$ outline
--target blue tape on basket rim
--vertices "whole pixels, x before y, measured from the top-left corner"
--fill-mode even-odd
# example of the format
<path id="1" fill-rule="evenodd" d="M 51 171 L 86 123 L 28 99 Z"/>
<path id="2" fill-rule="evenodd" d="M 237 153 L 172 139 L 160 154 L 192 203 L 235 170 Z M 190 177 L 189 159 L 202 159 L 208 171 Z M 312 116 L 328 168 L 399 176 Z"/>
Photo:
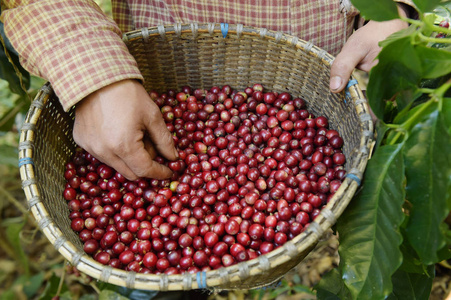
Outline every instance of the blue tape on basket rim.
<path id="1" fill-rule="evenodd" d="M 360 178 L 357 175 L 350 173 L 346 175 L 347 178 L 351 178 L 350 179 L 355 181 L 358 185 L 359 187 L 361 183 L 361 182 Z"/>
<path id="2" fill-rule="evenodd" d="M 347 98 L 351 98 L 351 93 L 350 95 L 349 89 L 350 87 L 355 85 L 359 83 L 358 82 L 356 79 L 353 79 L 349 80 L 345 89 L 345 93 Z M 346 97 L 344 101 L 346 104 Z"/>
<path id="3" fill-rule="evenodd" d="M 23 158 L 19 159 L 18 166 L 19 168 L 24 165 L 29 164 L 33 165 L 34 167 L 34 163 L 32 159 L 28 157 Z"/>
<path id="4" fill-rule="evenodd" d="M 224 39 L 225 37 L 226 39 L 226 37 L 228 33 L 229 24 L 227 23 L 220 23 L 221 31 Z"/>
<path id="5" fill-rule="evenodd" d="M 197 272 L 196 277 L 197 283 L 199 288 L 201 289 L 205 289 L 207 288 L 206 279 L 206 272 L 202 271 L 203 272 Z"/>
<path id="6" fill-rule="evenodd" d="M 358 84 L 358 81 L 356 79 L 353 79 L 349 80 L 347 85 L 346 88 L 347 89 L 348 89 L 352 86 Z"/>

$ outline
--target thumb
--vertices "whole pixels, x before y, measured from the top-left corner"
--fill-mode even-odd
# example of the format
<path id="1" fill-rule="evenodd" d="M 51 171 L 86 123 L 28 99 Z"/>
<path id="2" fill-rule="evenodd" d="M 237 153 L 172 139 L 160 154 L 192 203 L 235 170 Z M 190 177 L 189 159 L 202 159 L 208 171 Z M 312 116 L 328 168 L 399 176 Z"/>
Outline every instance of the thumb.
<path id="1" fill-rule="evenodd" d="M 342 91 L 346 86 L 349 79 L 353 71 L 356 67 L 361 61 L 364 57 L 361 52 L 351 49 L 345 45 L 341 52 L 337 55 L 331 67 L 330 76 L 330 82 L 329 86 L 331 91 L 334 93 L 338 93 Z"/>

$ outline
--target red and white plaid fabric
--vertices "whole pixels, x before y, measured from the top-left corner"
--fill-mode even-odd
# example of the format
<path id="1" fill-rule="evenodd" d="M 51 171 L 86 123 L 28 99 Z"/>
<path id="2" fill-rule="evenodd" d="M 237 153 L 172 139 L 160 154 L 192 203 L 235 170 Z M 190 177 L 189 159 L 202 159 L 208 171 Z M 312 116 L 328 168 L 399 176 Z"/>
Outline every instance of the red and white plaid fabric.
<path id="1" fill-rule="evenodd" d="M 113 15 L 114 21 L 102 12 L 94 1 L 82 0 L 1 0 L 2 10 L 2 18 L 7 36 L 20 55 L 22 65 L 31 72 L 50 81 L 65 110 L 70 108 L 89 94 L 107 85 L 128 78 L 143 80 L 135 61 L 121 40 L 122 32 L 153 26 L 180 23 L 231 23 L 266 28 L 294 35 L 309 41 L 334 55 L 338 53 L 344 42 L 344 37 L 352 34 L 354 19 L 358 12 L 349 4 L 350 0 L 315 0 L 249 0 L 112 0 Z"/>

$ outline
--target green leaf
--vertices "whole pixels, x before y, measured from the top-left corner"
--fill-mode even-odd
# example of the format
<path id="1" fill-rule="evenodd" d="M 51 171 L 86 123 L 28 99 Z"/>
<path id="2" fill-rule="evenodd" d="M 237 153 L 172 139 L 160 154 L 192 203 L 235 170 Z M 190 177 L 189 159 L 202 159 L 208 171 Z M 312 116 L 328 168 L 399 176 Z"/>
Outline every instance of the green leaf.
<path id="1" fill-rule="evenodd" d="M 418 89 L 408 89 L 410 90 L 406 90 L 402 91 L 397 95 L 396 100 L 397 107 L 399 111 L 395 118 L 394 123 L 398 123 L 395 121 L 400 118 L 400 116 L 407 114 L 410 109 L 412 105 L 419 97 L 423 95 Z"/>
<path id="2" fill-rule="evenodd" d="M 15 147 L 8 145 L 0 145 L 0 154 L 1 152 L 0 159 L 0 165 L 8 165 L 12 166 L 17 167 L 18 163 L 18 154 L 17 147 Z"/>
<path id="3" fill-rule="evenodd" d="M 32 276 L 24 275 L 19 276 L 15 281 L 13 285 L 17 288 L 19 288 L 20 286 L 21 291 L 26 295 L 27 299 L 29 299 L 33 298 L 41 287 L 43 282 L 44 282 L 44 272 L 40 272 Z"/>
<path id="4" fill-rule="evenodd" d="M 422 66 L 409 37 L 392 42 L 382 49 L 378 57 L 380 62 L 370 71 L 367 90 L 367 94 L 372 110 L 379 119 L 384 119 L 384 112 L 385 104 L 384 100 L 389 100 L 398 92 L 409 89 L 417 85 L 421 77 L 422 70 Z"/>
<path id="5" fill-rule="evenodd" d="M 29 100 L 28 95 L 21 95 L 19 96 L 15 95 L 16 97 L 13 97 L 13 99 L 9 99 L 10 103 L 7 105 L 2 105 L 3 100 L 0 103 L 0 131 L 10 131 L 15 123 L 17 114 L 21 113 L 25 114 L 29 108 Z M 0 93 L 0 96 L 3 96 L 4 93 Z M 13 95 L 15 94 L 11 94 L 9 95 Z"/>
<path id="6" fill-rule="evenodd" d="M 6 48 L 0 42 L 0 78 L 5 80 L 9 83 L 9 87 L 12 92 L 18 94 L 26 94 L 26 93 L 21 86 L 19 77 L 17 75 L 13 65 L 9 60 L 6 53 L 8 53 L 11 58 L 13 63 L 18 69 L 22 77 L 25 89 L 28 89 L 30 85 L 30 75 L 20 64 L 19 57 L 17 53 L 14 49 L 4 33 L 3 23 L 0 23 L 0 33 L 3 40 L 5 42 Z"/>
<path id="7" fill-rule="evenodd" d="M 377 149 L 382 143 L 384 139 L 386 134 L 389 129 L 384 122 L 381 121 L 376 123 L 376 140 L 375 149 Z M 375 151 L 374 149 L 373 151 Z"/>
<path id="8" fill-rule="evenodd" d="M 152 299 L 158 295 L 160 295 L 158 291 L 147 290 L 133 289 L 119 286 L 108 283 L 103 282 L 99 282 L 97 285 L 100 290 L 106 290 L 112 293 L 114 293 L 122 296 L 126 298 L 127 299 L 133 300 L 148 299 L 148 300 Z"/>
<path id="9" fill-rule="evenodd" d="M 417 123 L 426 118 L 438 108 L 435 101 L 428 98 L 427 102 L 420 103 L 413 107 L 409 110 L 403 111 L 402 113 L 398 114 L 395 120 L 397 124 L 403 124 L 403 128 L 407 131 L 410 131 Z"/>
<path id="10" fill-rule="evenodd" d="M 47 280 L 47 283 L 44 290 L 42 294 L 40 295 L 39 300 L 51 300 L 57 293 L 60 282 L 60 277 L 57 276 L 53 273 L 51 277 Z M 68 292 L 68 288 L 66 284 L 63 282 L 63 284 L 60 293 L 63 294 L 67 292 Z"/>
<path id="11" fill-rule="evenodd" d="M 405 158 L 407 184 L 406 188 L 407 198 L 411 205 L 409 221 L 406 230 L 410 242 L 422 261 L 426 264 L 433 264 L 438 262 L 437 251 L 445 245 L 445 239 L 439 227 L 449 212 L 445 196 L 449 188 L 450 174 L 451 170 L 450 157 L 451 149 L 450 136 L 446 129 L 443 119 L 436 110 L 427 116 L 427 119 L 414 126 L 408 138 L 404 152 Z"/>
<path id="12" fill-rule="evenodd" d="M 273 299 L 274 298 L 283 294 L 289 291 L 290 287 L 286 285 L 287 286 L 276 287 L 278 288 L 273 289 L 270 293 L 269 297 Z"/>
<path id="13" fill-rule="evenodd" d="M 451 9 L 450 1 L 448 0 L 448 4 L 441 3 L 443 4 L 439 6 L 434 10 L 434 14 L 438 16 L 440 19 L 449 18 L 451 14 L 450 13 L 450 7 Z M 448 5 L 448 9 L 447 7 Z"/>
<path id="14" fill-rule="evenodd" d="M 401 270 L 396 271 L 392 277 L 393 287 L 393 293 L 386 299 L 391 300 L 400 299 L 423 300 L 428 300 L 431 292 L 433 278 L 427 274 L 434 274 L 434 264 L 428 267 L 429 272 L 425 273 L 408 273 Z"/>
<path id="15" fill-rule="evenodd" d="M 306 293 L 312 295 L 316 294 L 313 292 L 312 291 L 310 287 L 301 284 L 297 284 L 297 285 L 292 286 L 293 291 L 297 293 Z"/>
<path id="16" fill-rule="evenodd" d="M 384 40 L 383 40 L 379 42 L 379 46 L 384 47 L 391 43 L 392 42 L 408 37 L 410 38 L 415 35 L 417 34 L 417 28 L 414 26 L 410 26 L 406 28 L 395 32 L 393 33 Z"/>
<path id="17" fill-rule="evenodd" d="M 337 223 L 337 228 L 340 238 L 340 244 L 339 248 L 340 260 L 339 267 L 346 285 L 352 295 L 352 299 L 382 299 L 392 291 L 391 275 L 401 266 L 402 258 L 399 247 L 402 242 L 402 237 L 399 230 L 404 218 L 402 207 L 404 200 L 404 165 L 402 157 L 403 144 L 381 146 L 377 149 L 368 164 L 363 184 L 363 188 L 360 192 L 351 202 Z"/>
<path id="18" fill-rule="evenodd" d="M 426 266 L 421 262 L 415 250 L 410 244 L 408 240 L 409 239 L 404 239 L 402 244 L 400 248 L 402 252 L 403 258 L 403 260 L 402 264 L 399 269 L 400 270 L 406 273 L 413 273 L 424 274 L 426 270 Z M 405 236 L 405 232 L 403 229 L 402 232 L 403 236 Z"/>
<path id="19" fill-rule="evenodd" d="M 442 105 L 442 109 L 441 113 L 442 113 L 445 126 L 449 134 L 451 135 L 451 98 L 443 98 Z"/>
<path id="20" fill-rule="evenodd" d="M 435 8 L 439 5 L 441 1 L 439 0 L 412 0 L 418 10 L 423 13 L 428 12 L 432 12 L 434 8 Z"/>
<path id="21" fill-rule="evenodd" d="M 422 67 L 422 78 L 435 78 L 443 76 L 449 74 L 451 71 L 451 52 L 440 49 L 435 48 L 431 48 L 419 45 L 414 48 L 420 60 Z"/>
<path id="22" fill-rule="evenodd" d="M 148 299 L 152 299 L 158 295 L 158 291 L 147 290 L 133 289 L 128 288 L 124 287 L 118 287 L 113 289 L 108 289 L 118 293 L 123 296 L 127 297 L 129 299 L 133 300 Z M 165 299 L 160 299 L 163 300 Z"/>
<path id="23" fill-rule="evenodd" d="M 41 287 L 44 281 L 44 272 L 40 272 L 36 274 L 28 278 L 28 279 L 25 284 L 23 290 L 27 297 L 32 298 L 38 291 Z"/>
<path id="24" fill-rule="evenodd" d="M 123 296 L 113 291 L 107 290 L 102 290 L 102 291 L 99 295 L 99 300 L 128 300 L 129 298 Z"/>
<path id="25" fill-rule="evenodd" d="M 0 131 L 10 131 L 13 127 L 15 123 L 15 118 L 18 112 L 18 110 L 16 107 L 12 107 L 1 116 L 0 117 Z"/>
<path id="26" fill-rule="evenodd" d="M 18 261 L 21 265 L 24 270 L 25 270 L 25 274 L 29 274 L 29 263 L 28 258 L 24 251 L 20 241 L 20 233 L 23 228 L 25 224 L 25 221 L 23 221 L 19 223 L 11 223 L 6 229 L 6 234 L 12 248 L 14 249 L 17 256 Z"/>
<path id="27" fill-rule="evenodd" d="M 342 277 L 338 269 L 334 268 L 323 276 L 319 282 L 314 288 L 317 292 L 317 298 L 320 300 L 340 300 L 351 299 L 351 296 L 349 292 L 342 279 Z"/>
<path id="28" fill-rule="evenodd" d="M 380 0 L 376 1 L 360 0 L 351 0 L 352 4 L 358 9 L 363 17 L 368 20 L 385 21 L 395 19 L 399 17 L 396 5 L 394 1 L 390 0 Z"/>
<path id="29" fill-rule="evenodd" d="M 10 290 L 5 291 L 2 295 L 2 300 L 17 300 L 17 296 L 15 295 L 14 291 Z"/>
<path id="30" fill-rule="evenodd" d="M 97 296 L 93 294 L 85 294 L 81 296 L 79 300 L 97 300 Z"/>
<path id="31" fill-rule="evenodd" d="M 436 22 L 437 16 L 434 14 L 423 14 L 422 19 L 423 23 L 432 25 L 433 24 Z M 426 36 L 430 36 L 435 32 L 433 27 L 431 26 L 423 26 L 421 30 L 423 35 Z M 414 42 L 418 42 L 422 40 L 421 39 L 418 39 Z M 423 41 L 422 44 L 425 45 L 426 45 L 426 41 Z"/>
<path id="32" fill-rule="evenodd" d="M 73 294 L 69 291 L 64 292 L 59 295 L 59 300 L 72 300 L 74 299 L 74 295 L 71 295 Z"/>

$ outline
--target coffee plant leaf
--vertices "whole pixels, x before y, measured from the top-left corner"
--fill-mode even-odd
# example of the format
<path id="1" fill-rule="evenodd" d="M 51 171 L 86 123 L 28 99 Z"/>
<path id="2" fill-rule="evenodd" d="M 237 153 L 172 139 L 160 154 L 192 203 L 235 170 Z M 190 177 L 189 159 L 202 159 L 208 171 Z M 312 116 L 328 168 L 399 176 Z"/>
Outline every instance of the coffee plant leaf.
<path id="1" fill-rule="evenodd" d="M 12 166 L 16 167 L 18 164 L 18 154 L 17 147 L 9 145 L 3 144 L 2 146 L 0 143 L 0 154 L 1 152 L 0 159 L 0 165 L 5 165 Z"/>
<path id="2" fill-rule="evenodd" d="M 0 131 L 7 132 L 5 131 L 10 131 L 13 127 L 15 123 L 15 118 L 18 112 L 18 109 L 15 107 L 11 107 L 13 108 L 10 108 L 1 115 L 0 116 Z"/>
<path id="3" fill-rule="evenodd" d="M 384 145 L 377 148 L 373 156 L 368 163 L 363 183 L 363 189 L 353 199 L 337 223 L 337 228 L 340 238 L 339 252 L 340 256 L 340 262 L 338 267 L 353 299 L 382 299 L 391 293 L 392 289 L 391 276 L 402 263 L 402 255 L 400 249 L 402 238 L 399 229 L 404 219 L 402 208 L 404 200 L 404 162 L 402 156 L 403 143 L 392 145 Z"/>
<path id="4" fill-rule="evenodd" d="M 441 49 L 425 47 L 425 46 L 418 45 L 415 48 L 417 55 L 420 59 L 422 66 L 422 78 L 435 78 L 443 76 L 451 73 L 451 52 Z"/>
<path id="5" fill-rule="evenodd" d="M 376 124 L 376 143 L 375 145 L 376 149 L 382 144 L 389 129 L 384 122 L 380 121 Z"/>
<path id="6" fill-rule="evenodd" d="M 94 294 L 86 294 L 82 295 L 79 299 L 80 300 L 97 300 L 97 296 Z"/>
<path id="7" fill-rule="evenodd" d="M 411 37 L 415 35 L 417 30 L 418 29 L 413 26 L 410 26 L 406 28 L 393 33 L 385 39 L 379 42 L 379 46 L 381 47 L 385 47 L 386 46 L 392 42 L 407 37 Z"/>
<path id="8" fill-rule="evenodd" d="M 269 297 L 270 299 L 274 299 L 283 294 L 288 292 L 290 289 L 290 287 L 286 284 L 279 287 L 275 288 L 271 291 L 270 290 Z"/>
<path id="9" fill-rule="evenodd" d="M 324 275 L 322 277 L 318 283 L 314 288 L 317 292 L 316 295 L 318 300 L 340 300 L 351 299 L 351 295 L 350 295 L 349 291 L 345 285 L 340 272 L 336 267 Z"/>
<path id="10" fill-rule="evenodd" d="M 16 118 L 18 114 L 26 114 L 27 111 L 29 106 L 28 105 L 28 96 L 26 95 L 21 95 L 16 98 L 16 100 L 13 106 L 8 109 L 7 109 L 2 113 L 0 115 L 0 131 L 10 131 L 16 123 Z"/>
<path id="11" fill-rule="evenodd" d="M 410 244 L 408 239 L 403 239 L 403 243 L 400 247 L 403 257 L 403 261 L 398 271 L 400 270 L 406 273 L 417 273 L 422 274 L 426 271 L 426 267 L 420 260 L 417 253 Z M 403 236 L 405 236 L 405 230 L 401 229 Z M 408 220 L 408 217 L 405 218 Z"/>
<path id="12" fill-rule="evenodd" d="M 57 293 L 59 288 L 60 282 L 61 281 L 59 276 L 58 276 L 54 273 L 49 277 L 51 278 L 46 279 L 46 284 L 44 290 L 40 295 L 38 299 L 41 300 L 51 300 Z M 68 292 L 68 287 L 64 281 L 63 282 L 60 291 L 60 293 L 64 293 Z"/>
<path id="13" fill-rule="evenodd" d="M 118 293 L 114 291 L 108 290 L 102 290 L 98 298 L 100 300 L 127 300 L 130 298 L 125 297 Z"/>
<path id="14" fill-rule="evenodd" d="M 440 225 L 449 213 L 446 196 L 449 189 L 451 170 L 451 137 L 448 132 L 440 112 L 436 110 L 427 116 L 426 120 L 420 122 L 413 127 L 407 140 L 404 151 L 406 170 L 406 197 L 411 205 L 409 209 L 409 221 L 406 228 L 407 236 L 412 246 L 417 252 L 421 260 L 426 264 L 433 264 L 439 261 L 437 252 L 445 245 L 445 238 L 440 229 Z"/>
<path id="15" fill-rule="evenodd" d="M 441 1 L 439 0 L 412 0 L 416 7 L 416 9 L 423 13 L 428 12 L 430 12 L 439 5 Z"/>
<path id="16" fill-rule="evenodd" d="M 2 300 L 17 300 L 17 296 L 15 292 L 12 290 L 9 290 L 5 291 L 2 295 Z"/>
<path id="17" fill-rule="evenodd" d="M 22 291 L 27 297 L 27 299 L 32 299 L 38 292 L 42 286 L 42 285 L 44 281 L 45 273 L 42 271 L 35 274 L 32 276 L 23 275 L 17 278 L 14 284 L 14 285 L 19 286 L 20 286 Z"/>
<path id="18" fill-rule="evenodd" d="M 392 294 L 387 297 L 387 300 L 407 299 L 418 300 L 428 300 L 429 298 L 432 287 L 432 284 L 434 276 L 430 276 L 429 274 L 433 274 L 434 270 L 434 265 L 426 267 L 429 272 L 417 273 L 408 273 L 398 269 L 392 277 L 393 286 L 393 290 Z"/>
<path id="19" fill-rule="evenodd" d="M 6 235 L 11 247 L 13 248 L 17 256 L 18 262 L 24 270 L 26 275 L 30 274 L 29 265 L 29 259 L 25 252 L 20 240 L 20 233 L 25 225 L 25 221 L 21 221 L 20 223 L 14 223 L 10 224 L 6 229 Z"/>
<path id="20" fill-rule="evenodd" d="M 104 282 L 99 282 L 98 285 L 98 289 L 108 291 L 108 294 L 114 295 L 117 294 L 122 296 L 127 299 L 133 300 L 148 299 L 148 300 L 152 299 L 158 295 L 160 293 L 157 291 L 147 290 L 135 289 L 119 286 Z"/>
<path id="21" fill-rule="evenodd" d="M 0 43 L 0 79 L 6 80 L 9 84 L 9 88 L 13 93 L 21 95 L 26 94 L 25 90 L 29 88 L 30 84 L 30 76 L 29 72 L 24 69 L 20 64 L 19 56 L 7 38 L 4 32 L 3 23 L 0 22 L 0 31 L 1 37 L 4 43 Z M 23 89 L 18 74 L 19 73 L 22 78 L 22 82 L 24 85 Z M 17 68 L 18 73 L 16 73 L 16 69 L 13 67 Z"/>
<path id="22" fill-rule="evenodd" d="M 361 15 L 367 20 L 384 21 L 395 19 L 399 17 L 396 5 L 394 1 L 388 0 L 369 1 L 367 0 L 351 0 L 352 4 L 359 10 Z"/>
<path id="23" fill-rule="evenodd" d="M 443 98 L 442 107 L 443 121 L 444 119 L 445 126 L 449 134 L 451 135 L 451 98 Z"/>
<path id="24" fill-rule="evenodd" d="M 405 90 L 398 93 L 396 99 L 396 103 L 397 113 L 393 121 L 394 123 L 398 123 L 399 124 L 397 120 L 398 120 L 406 116 L 409 112 L 411 108 L 413 103 L 422 96 L 423 96 L 423 93 L 418 89 L 413 88 L 411 89 Z"/>
<path id="25" fill-rule="evenodd" d="M 432 113 L 437 110 L 437 104 L 430 99 L 428 97 L 426 102 L 423 98 L 421 101 L 417 101 L 409 108 L 411 109 L 406 109 L 398 113 L 394 119 L 393 124 L 403 124 L 405 130 L 409 131 L 418 123 L 426 119 Z M 426 96 L 429 97 L 429 95 Z"/>
<path id="26" fill-rule="evenodd" d="M 379 55 L 379 61 L 377 65 L 373 67 L 369 74 L 369 80 L 367 88 L 367 94 L 370 105 L 373 111 L 378 118 L 383 120 L 384 116 L 385 100 L 389 100 L 397 93 L 401 91 L 413 88 L 418 84 L 421 78 L 422 68 L 421 62 L 417 55 L 409 37 L 406 37 L 392 42 L 382 49 Z"/>

